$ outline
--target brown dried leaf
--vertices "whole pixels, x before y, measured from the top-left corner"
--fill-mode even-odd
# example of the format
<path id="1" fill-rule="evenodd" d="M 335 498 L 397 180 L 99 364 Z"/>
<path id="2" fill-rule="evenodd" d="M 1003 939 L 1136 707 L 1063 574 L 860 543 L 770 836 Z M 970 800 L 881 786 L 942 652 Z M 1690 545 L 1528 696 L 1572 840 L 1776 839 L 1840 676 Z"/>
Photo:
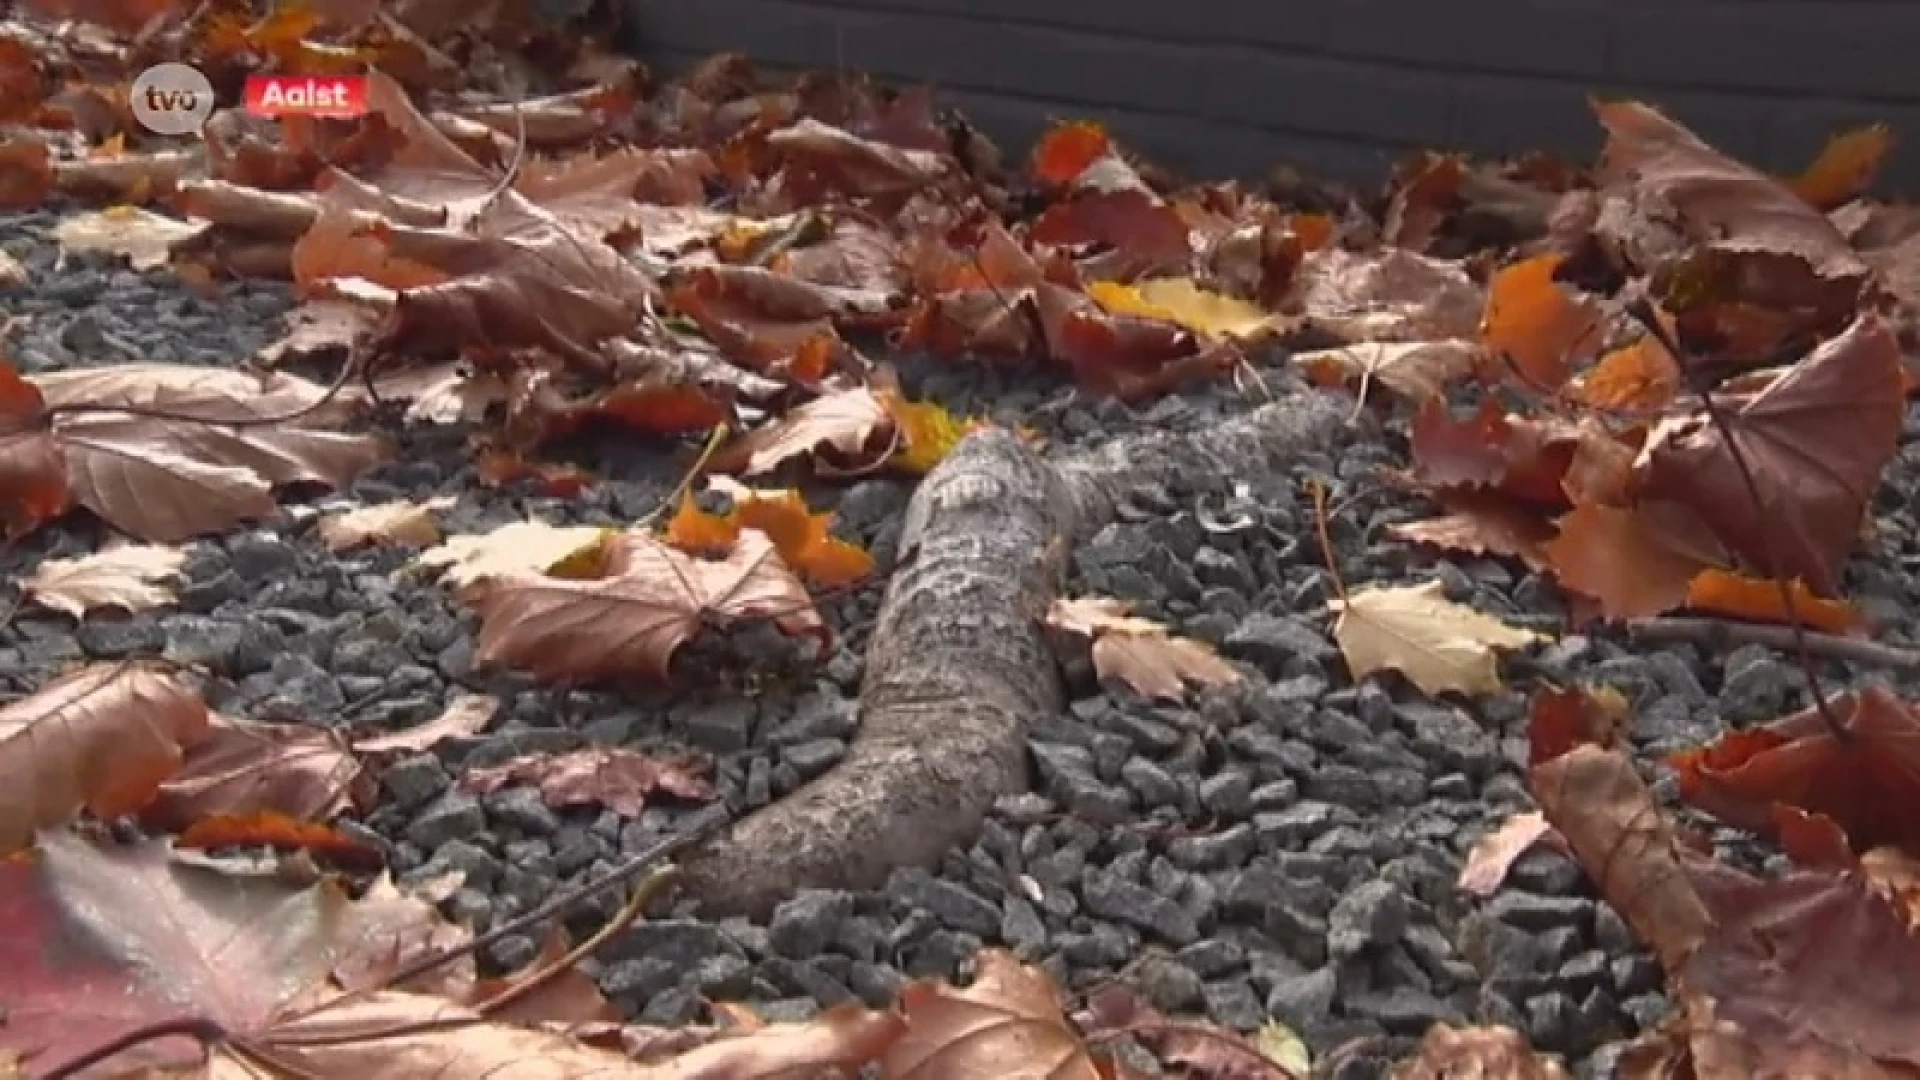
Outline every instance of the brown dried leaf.
<path id="1" fill-rule="evenodd" d="M 36 375 L 31 380 L 54 412 L 53 435 L 63 451 L 75 500 L 121 530 L 149 542 L 174 543 L 276 512 L 272 488 L 306 481 L 341 488 L 389 451 L 379 438 L 345 433 L 348 410 L 311 382 L 281 373 L 263 376 L 184 365 L 132 364 Z M 171 420 L 116 410 L 121 406 L 195 418 Z M 304 413 L 269 425 L 256 421 Z"/>
<path id="2" fill-rule="evenodd" d="M 1299 267 L 1286 310 L 1303 312 L 1310 324 L 1346 342 L 1472 340 L 1478 336 L 1484 304 L 1483 294 L 1459 265 L 1392 248 L 1361 254 L 1330 246 L 1307 255 Z"/>
<path id="3" fill-rule="evenodd" d="M 871 390 L 862 388 L 829 393 L 787 412 L 783 417 L 750 431 L 714 457 L 714 468 L 753 476 L 770 472 L 792 458 L 829 451 L 857 460 L 885 458 L 885 447 L 876 452 L 874 445 L 883 434 L 890 439 L 893 433 L 892 419 L 881 396 Z"/>
<path id="4" fill-rule="evenodd" d="M 485 580 L 470 600 L 482 619 L 475 656 L 477 666 L 513 666 L 557 683 L 640 677 L 665 682 L 676 649 L 706 625 L 766 618 L 789 635 L 827 641 L 829 633 L 799 579 L 785 566 L 768 536 L 756 530 L 743 530 L 733 551 L 723 560 L 702 560 L 684 554 L 644 532 L 621 532 L 607 541 L 604 576 L 586 580 L 568 580 L 522 570 L 503 573 Z"/>
<path id="5" fill-rule="evenodd" d="M 1363 394 L 1368 381 L 1377 381 L 1405 399 L 1418 402 L 1443 396 L 1450 385 L 1466 377 L 1479 367 L 1485 354 L 1477 344 L 1463 340 L 1436 341 L 1366 342 L 1335 348 L 1296 352 L 1291 361 L 1324 385 L 1336 380 L 1360 382 Z"/>
<path id="6" fill-rule="evenodd" d="M 881 1067 L 883 1080 L 916 1080 L 922 1076 L 993 1077 L 1002 1080 L 1110 1080 L 1111 1074 L 1095 1061 L 1087 1047 L 1067 1023 L 1051 983 L 1039 969 L 1027 967 L 1007 951 L 989 948 L 976 955 L 976 980 L 963 990 L 931 979 L 913 983 L 903 990 L 899 999 L 907 1030 L 887 1048 Z"/>
<path id="7" fill-rule="evenodd" d="M 383 986 L 389 977 L 407 964 L 443 950 L 455 948 L 471 939 L 472 931 L 444 920 L 434 902 L 396 887 L 389 874 L 382 872 L 345 914 L 331 968 L 332 978 L 343 989 L 352 991 Z M 478 982 L 474 957 L 465 954 L 392 988 L 465 1001 Z"/>
<path id="8" fill-rule="evenodd" d="M 442 542 L 442 534 L 434 518 L 434 512 L 451 508 L 458 500 L 452 496 L 441 496 L 419 503 L 400 501 L 356 508 L 324 517 L 317 525 L 319 535 L 330 551 L 340 552 L 367 543 L 428 548 Z"/>
<path id="9" fill-rule="evenodd" d="M 486 695 L 457 692 L 438 717 L 431 721 L 398 731 L 354 740 L 351 747 L 356 753 L 367 755 L 403 752 L 423 752 L 445 739 L 472 735 L 484 730 L 498 710 L 501 703 L 496 698 Z"/>
<path id="10" fill-rule="evenodd" d="M 1726 439 L 1708 417 L 1698 412 L 1665 420 L 1652 431 L 1636 465 L 1644 497 L 1669 499 L 1693 507 L 1721 542 L 1766 576 L 1802 580 L 1818 594 L 1835 596 L 1840 566 L 1856 542 L 1863 517 L 1882 471 L 1897 451 L 1905 408 L 1902 357 L 1894 335 L 1877 315 L 1866 311 L 1842 334 L 1828 341 L 1759 391 L 1725 393 L 1720 407 L 1760 496 L 1757 506 Z"/>
<path id="11" fill-rule="evenodd" d="M 556 526 L 535 520 L 507 524 L 483 534 L 457 535 L 419 555 L 411 565 L 432 572 L 439 572 L 442 580 L 461 593 L 490 577 L 517 572 L 549 573 L 562 565 L 581 560 L 597 560 L 599 550 L 609 540 L 610 531 L 592 526 Z"/>
<path id="12" fill-rule="evenodd" d="M 1686 606 L 1691 581 L 1710 565 L 1663 533 L 1656 522 L 1640 512 L 1583 503 L 1557 521 L 1559 533 L 1544 549 L 1555 575 L 1564 587 L 1597 600 L 1602 617 L 1613 619 L 1649 617 Z"/>
<path id="13" fill-rule="evenodd" d="M 1074 598 L 1056 598 L 1045 617 L 1046 624 L 1090 639 L 1094 668 L 1101 678 L 1117 679 L 1146 697 L 1164 700 L 1182 700 L 1188 683 L 1219 686 L 1240 681 L 1241 673 L 1219 658 L 1206 643 L 1174 635 L 1162 624 L 1129 615 L 1130 605 L 1107 597 L 1089 596 Z"/>
<path id="14" fill-rule="evenodd" d="M 600 805 L 624 817 L 636 817 L 645 806 L 647 797 L 658 792 L 683 800 L 704 801 L 714 798 L 717 791 L 683 762 L 663 762 L 628 748 L 587 748 L 556 755 L 524 755 L 497 766 L 470 769 L 461 780 L 461 789 L 478 794 L 490 793 L 510 783 L 536 785 L 547 805 L 556 809 Z"/>
<path id="15" fill-rule="evenodd" d="M 1476 555 L 1499 555 L 1518 559 L 1531 570 L 1546 571 L 1550 565 L 1546 549 L 1556 530 L 1535 509 L 1502 497 L 1471 492 L 1449 492 L 1439 499 L 1448 513 L 1440 517 L 1416 522 L 1397 523 L 1389 527 L 1389 534 L 1403 540 Z"/>
<path id="16" fill-rule="evenodd" d="M 1455 1028 L 1438 1023 L 1428 1030 L 1414 1059 L 1396 1066 L 1391 1080 L 1569 1080 L 1570 1075 L 1558 1061 L 1535 1052 L 1522 1034 L 1506 1027 Z"/>
<path id="17" fill-rule="evenodd" d="M 175 602 L 174 591 L 160 584 L 179 575 L 188 555 L 183 549 L 157 545 L 129 544 L 74 559 L 55 559 L 41 562 L 31 577 L 21 584 L 23 595 L 43 605 L 82 619 L 95 608 L 114 607 L 132 613 Z"/>
<path id="18" fill-rule="evenodd" d="M 1471 895 L 1486 898 L 1497 892 L 1513 863 L 1552 833 L 1553 828 L 1539 811 L 1514 814 L 1496 828 L 1483 835 L 1469 852 L 1457 881 L 1457 887 Z"/>
<path id="19" fill-rule="evenodd" d="M 209 227 L 207 223 L 189 223 L 124 204 L 101 211 L 89 211 L 64 218 L 52 231 L 65 253 L 86 253 L 101 252 L 126 257 L 132 269 L 142 271 L 164 266 L 170 261 L 175 246 L 200 235 Z"/>
<path id="20" fill-rule="evenodd" d="M 211 722 L 205 704 L 195 692 L 171 676 L 130 663 L 100 664 L 84 667 L 51 682 L 29 697 L 0 708 L 0 857 L 30 845 L 36 830 L 62 823 L 84 807 L 103 819 L 136 812 L 150 803 L 164 782 L 181 768 L 186 751 L 208 737 Z"/>
<path id="21" fill-rule="evenodd" d="M 245 817 L 269 810 L 297 821 L 321 821 L 345 809 L 368 806 L 375 792 L 345 740 L 333 731 L 299 724 L 265 724 L 213 714 L 209 737 L 190 748 L 179 772 L 160 787 L 157 797 L 142 813 L 143 822 L 157 829 L 180 830 L 203 818 L 218 815 Z"/>

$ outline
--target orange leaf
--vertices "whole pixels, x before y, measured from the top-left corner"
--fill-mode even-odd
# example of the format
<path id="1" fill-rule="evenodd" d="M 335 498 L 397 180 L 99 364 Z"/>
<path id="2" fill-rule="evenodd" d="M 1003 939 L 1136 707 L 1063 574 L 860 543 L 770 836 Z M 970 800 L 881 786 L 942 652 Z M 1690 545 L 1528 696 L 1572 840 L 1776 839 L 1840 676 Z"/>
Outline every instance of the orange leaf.
<path id="1" fill-rule="evenodd" d="M 830 588 L 849 584 L 869 575 L 873 569 L 872 557 L 858 547 L 831 536 L 832 512 L 812 513 L 798 490 L 766 491 L 746 487 L 717 476 L 710 481 L 710 487 L 725 492 L 734 503 L 727 514 L 711 514 L 701 509 L 690 494 L 683 495 L 680 506 L 666 527 L 666 540 L 688 553 L 723 558 L 733 550 L 742 529 L 758 529 L 772 540 L 782 559 L 814 585 Z"/>
<path id="2" fill-rule="evenodd" d="M 1500 377 L 1509 358 L 1524 381 L 1541 390 L 1553 391 L 1566 382 L 1578 359 L 1598 348 L 1600 323 L 1597 309 L 1588 298 L 1573 296 L 1552 279 L 1562 257 L 1556 254 L 1543 254 L 1500 269 L 1491 280 L 1481 327 L 1482 340 L 1495 366 L 1492 377 Z"/>
<path id="3" fill-rule="evenodd" d="M 1723 570 L 1708 569 L 1697 575 L 1689 585 L 1686 606 L 1698 610 L 1759 622 L 1790 623 L 1778 582 L 1754 578 Z M 1795 614 L 1803 625 L 1824 632 L 1840 634 L 1859 629 L 1865 621 L 1861 612 L 1849 603 L 1816 596 L 1799 581 L 1790 582 Z"/>
<path id="4" fill-rule="evenodd" d="M 1543 571 L 1549 568 L 1544 546 L 1555 536 L 1555 529 L 1533 508 L 1499 496 L 1470 492 L 1444 494 L 1440 501 L 1449 512 L 1441 517 L 1415 522 L 1398 523 L 1389 528 L 1390 534 L 1407 541 L 1478 555 L 1500 555 L 1518 559 L 1532 570 Z"/>
<path id="5" fill-rule="evenodd" d="M 1680 368 L 1674 357 L 1651 334 L 1604 355 L 1572 388 L 1572 397 L 1593 408 L 1634 413 L 1657 412 L 1672 402 L 1680 386 Z"/>
<path id="6" fill-rule="evenodd" d="M 1111 143 L 1102 126 L 1089 122 L 1075 122 L 1056 125 L 1034 146 L 1030 168 L 1031 175 L 1042 184 L 1057 188 L 1069 187 L 1093 162 L 1111 152 Z"/>
<path id="7" fill-rule="evenodd" d="M 889 460 L 895 466 L 909 473 L 923 475 L 934 467 L 967 435 L 986 426 L 984 422 L 973 418 L 959 419 L 936 402 L 910 401 L 896 391 L 881 391 L 878 395 L 900 436 L 901 445 Z"/>
<path id="8" fill-rule="evenodd" d="M 1732 732 L 1707 747 L 1674 755 L 1670 760 L 1678 775 L 1683 799 L 1738 827 L 1770 833 L 1775 824 L 1775 803 L 1830 817 L 1843 828 L 1858 852 L 1888 844 L 1920 852 L 1920 718 L 1912 706 L 1878 686 L 1829 699 L 1842 731 L 1835 733 L 1815 708 L 1792 714 L 1761 728 Z"/>
<path id="9" fill-rule="evenodd" d="M 248 814 L 216 814 L 191 824 L 175 841 L 176 848 L 207 849 L 228 847 L 267 846 L 282 850 L 304 850 L 333 865 L 358 869 L 376 869 L 385 863 L 379 851 L 329 826 L 315 822 L 298 820 L 276 811 L 267 810 Z"/>
<path id="10" fill-rule="evenodd" d="M 1576 687 L 1569 689 L 1547 688 L 1536 693 L 1531 702 L 1528 723 L 1529 767 L 1538 766 L 1559 757 L 1580 745 L 1593 745 L 1603 749 L 1611 749 L 1620 743 L 1629 721 L 1627 700 L 1618 691 L 1603 687 Z"/>
<path id="11" fill-rule="evenodd" d="M 1829 139 L 1817 157 L 1789 185 L 1795 193 L 1820 210 L 1831 210 L 1862 194 L 1869 185 L 1894 140 L 1891 130 L 1883 124 L 1876 124 L 1835 135 Z"/>
<path id="12" fill-rule="evenodd" d="M 0 526 L 7 538 L 20 537 L 66 512 L 71 502 L 64 454 L 49 428 L 46 404 L 38 388 L 23 379 L 12 365 L 0 357 Z"/>

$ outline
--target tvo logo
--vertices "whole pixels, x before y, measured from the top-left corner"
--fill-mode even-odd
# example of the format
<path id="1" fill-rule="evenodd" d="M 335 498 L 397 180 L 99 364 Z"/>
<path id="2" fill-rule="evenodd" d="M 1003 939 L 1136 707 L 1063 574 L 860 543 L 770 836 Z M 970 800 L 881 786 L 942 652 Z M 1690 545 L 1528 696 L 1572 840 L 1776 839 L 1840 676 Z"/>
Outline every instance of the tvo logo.
<path id="1" fill-rule="evenodd" d="M 146 69 L 135 78 L 129 90 L 129 105 L 135 119 L 148 130 L 163 135 L 187 135 L 199 132 L 215 109 L 214 88 L 203 74 L 189 65 L 178 63 L 162 63 Z"/>

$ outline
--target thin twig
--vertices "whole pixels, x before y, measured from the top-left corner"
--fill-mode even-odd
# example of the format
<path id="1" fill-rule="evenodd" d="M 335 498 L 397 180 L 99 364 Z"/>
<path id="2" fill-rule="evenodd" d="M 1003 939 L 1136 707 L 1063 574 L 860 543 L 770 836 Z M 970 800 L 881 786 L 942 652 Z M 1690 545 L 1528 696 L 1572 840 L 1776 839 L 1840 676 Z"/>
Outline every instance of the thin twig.
<path id="1" fill-rule="evenodd" d="M 475 1010 L 483 1015 L 492 1015 L 527 997 L 576 965 L 637 920 L 648 905 L 677 879 L 679 870 L 670 865 L 658 869 L 639 884 L 626 904 L 615 917 L 556 961 L 525 977 L 497 995 L 475 1006 Z"/>
<path id="2" fill-rule="evenodd" d="M 1324 561 L 1332 580 L 1337 599 L 1344 609 L 1350 597 L 1338 568 L 1330 532 L 1326 487 L 1315 480 L 1310 486 L 1315 512 L 1316 529 Z"/>
<path id="3" fill-rule="evenodd" d="M 228 1036 L 225 1029 L 212 1020 L 202 1017 L 176 1017 L 170 1019 L 133 1028 L 105 1042 L 90 1048 L 72 1058 L 35 1073 L 43 1080 L 68 1080 L 93 1066 L 129 1049 L 157 1039 L 178 1036 L 192 1037 L 208 1048 L 224 1042 Z"/>
<path id="4" fill-rule="evenodd" d="M 1754 643 L 1787 652 L 1803 644 L 1806 654 L 1840 662 L 1901 671 L 1920 671 L 1920 651 L 1791 626 L 1759 624 L 1691 617 L 1655 617 L 1626 620 L 1622 625 L 1629 635 L 1641 641 L 1700 645 L 1707 648 Z"/>

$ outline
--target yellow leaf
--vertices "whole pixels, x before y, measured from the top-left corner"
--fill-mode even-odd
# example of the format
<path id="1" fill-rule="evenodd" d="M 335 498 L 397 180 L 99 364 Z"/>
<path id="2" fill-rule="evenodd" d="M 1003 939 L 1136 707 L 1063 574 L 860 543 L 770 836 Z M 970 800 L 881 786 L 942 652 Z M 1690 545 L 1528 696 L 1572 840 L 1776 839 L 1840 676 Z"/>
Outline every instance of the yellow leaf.
<path id="1" fill-rule="evenodd" d="M 187 557 L 184 550 L 172 547 L 131 544 L 72 559 L 47 560 L 41 563 L 34 575 L 23 584 L 24 595 L 45 606 L 81 618 L 98 607 L 116 607 L 132 613 L 173 602 L 174 590 L 159 583 L 178 577 Z"/>
<path id="2" fill-rule="evenodd" d="M 870 554 L 829 534 L 834 515 L 829 512 L 813 513 L 798 490 L 770 490 L 750 488 L 721 475 L 709 479 L 709 486 L 728 495 L 734 505 L 725 516 L 703 511 L 687 493 L 664 531 L 667 542 L 691 554 L 724 557 L 732 553 L 743 528 L 765 532 L 786 565 L 817 586 L 834 587 L 860 580 L 874 570 Z"/>
<path id="3" fill-rule="evenodd" d="M 1179 701 L 1188 682 L 1219 686 L 1237 682 L 1242 676 L 1202 642 L 1174 635 L 1162 624 L 1129 615 L 1130 609 L 1124 602 L 1104 597 L 1056 598 L 1044 620 L 1055 628 L 1091 638 L 1091 655 L 1097 673 L 1103 678 L 1118 679 L 1146 697 Z"/>
<path id="4" fill-rule="evenodd" d="M 1521 648 L 1547 639 L 1540 634 L 1512 627 L 1468 607 L 1445 599 L 1441 582 L 1431 581 L 1415 586 L 1361 589 L 1328 605 L 1339 617 L 1332 631 L 1356 681 L 1381 670 L 1398 670 L 1429 696 L 1451 691 L 1467 694 L 1491 693 L 1501 688 L 1495 650 Z"/>
<path id="5" fill-rule="evenodd" d="M 901 470 L 923 476 L 942 460 L 962 438 L 986 425 L 981 421 L 971 418 L 961 420 L 937 403 L 910 401 L 896 391 L 883 390 L 876 393 L 900 437 L 900 445 L 889 461 Z"/>
<path id="6" fill-rule="evenodd" d="M 1236 298 L 1200 289 L 1190 278 L 1163 278 L 1142 281 L 1129 285 L 1108 281 L 1094 282 L 1087 287 L 1086 293 L 1110 313 L 1170 322 L 1210 338 L 1252 338 L 1273 332 L 1282 321 L 1277 316 Z"/>
<path id="7" fill-rule="evenodd" d="M 1836 135 L 1829 139 L 1816 159 L 1796 178 L 1787 185 L 1805 201 L 1824 211 L 1840 206 L 1861 194 L 1871 181 L 1893 141 L 1893 134 L 1885 125 L 1877 124 Z"/>
<path id="8" fill-rule="evenodd" d="M 419 555 L 412 565 L 425 570 L 442 572 L 444 580 L 462 592 L 490 577 L 517 572 L 535 571 L 558 577 L 592 577 L 607 539 L 618 532 L 589 526 L 560 527 L 534 520 L 511 523 L 484 534 L 455 536 Z"/>

